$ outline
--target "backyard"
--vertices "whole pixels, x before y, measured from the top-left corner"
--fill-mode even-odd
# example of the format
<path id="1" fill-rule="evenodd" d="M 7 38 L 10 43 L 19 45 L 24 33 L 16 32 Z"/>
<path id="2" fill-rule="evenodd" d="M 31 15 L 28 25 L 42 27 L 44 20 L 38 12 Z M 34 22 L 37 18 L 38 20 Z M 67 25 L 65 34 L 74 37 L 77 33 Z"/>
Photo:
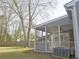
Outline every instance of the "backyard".
<path id="1" fill-rule="evenodd" d="M 17 47 L 0 47 L 0 59 L 52 59 L 52 56 L 49 54 L 41 53 L 37 53 L 33 52 L 31 48 L 27 48 Z M 53 57 L 53 59 L 54 59 L 54 58 Z"/>
<path id="2" fill-rule="evenodd" d="M 57 58 L 51 56 L 53 55 L 46 53 L 39 53 L 33 52 L 33 49 L 32 48 L 28 48 L 18 47 L 0 47 L 0 59 L 63 59 L 61 58 Z M 67 58 L 66 57 L 66 59 L 67 59 Z M 72 58 L 71 57 L 71 59 L 72 59 Z"/>

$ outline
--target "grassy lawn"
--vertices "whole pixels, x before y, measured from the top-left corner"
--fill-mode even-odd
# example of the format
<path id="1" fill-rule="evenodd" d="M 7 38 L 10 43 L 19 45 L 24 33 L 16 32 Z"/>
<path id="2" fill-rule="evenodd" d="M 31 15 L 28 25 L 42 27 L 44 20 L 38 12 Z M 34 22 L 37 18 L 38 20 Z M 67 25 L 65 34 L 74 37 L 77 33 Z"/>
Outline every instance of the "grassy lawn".
<path id="1" fill-rule="evenodd" d="M 37 53 L 33 52 L 33 49 L 29 48 L 15 47 L 0 47 L 0 59 L 62 59 L 60 58 L 56 58 L 51 56 L 51 54 L 41 53 Z M 71 59 L 73 59 L 72 57 Z M 67 59 L 67 58 L 66 57 L 66 59 Z"/>
<path id="2" fill-rule="evenodd" d="M 0 59 L 55 59 L 53 58 L 52 58 L 50 54 L 38 53 L 33 52 L 32 49 L 28 48 L 16 47 L 0 47 Z"/>

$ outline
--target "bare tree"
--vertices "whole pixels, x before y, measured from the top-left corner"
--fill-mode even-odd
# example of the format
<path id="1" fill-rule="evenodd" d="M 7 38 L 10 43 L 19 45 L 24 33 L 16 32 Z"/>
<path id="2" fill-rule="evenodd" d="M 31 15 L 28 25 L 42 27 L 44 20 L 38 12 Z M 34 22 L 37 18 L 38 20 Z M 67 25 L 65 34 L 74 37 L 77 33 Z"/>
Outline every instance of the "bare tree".
<path id="1" fill-rule="evenodd" d="M 52 0 L 29 0 L 28 2 L 28 6 L 29 18 L 29 24 L 28 31 L 27 35 L 29 35 L 27 37 L 28 41 L 27 45 L 30 46 L 30 41 L 29 40 L 30 36 L 30 32 L 33 24 L 33 20 L 39 15 L 40 15 L 40 12 L 42 15 L 41 11 L 42 13 L 42 10 L 46 10 L 44 8 L 51 6 L 52 6 L 51 9 L 53 7 L 52 4 Z M 43 13 L 46 14 L 46 12 Z M 46 18 L 48 19 L 47 16 Z M 53 1 L 54 1 L 55 0 L 53 0 Z M 53 2 L 53 4 L 54 4 L 54 3 Z M 45 15 L 44 14 L 44 16 L 45 16 Z"/>
<path id="2" fill-rule="evenodd" d="M 10 12 L 8 12 L 8 16 L 6 11 L 4 12 L 5 14 L 4 14 L 4 17 L 5 17 L 5 43 L 7 41 L 7 34 L 8 34 L 7 29 L 8 29 L 8 24 L 11 20 L 10 20 L 11 13 Z M 6 10 L 6 9 L 5 9 Z M 9 11 L 10 11 L 10 10 Z"/>
<path id="3" fill-rule="evenodd" d="M 46 16 L 45 18 L 49 19 L 47 17 L 47 15 L 46 17 L 47 11 L 44 11 L 47 9 L 45 8 L 49 9 L 47 7 L 54 8 L 55 2 L 53 2 L 57 0 L 52 0 L 54 1 L 50 0 L 2 0 L 0 1 L 4 4 L 3 8 L 5 6 L 9 8 L 9 9 L 13 11 L 12 13 L 16 15 L 14 16 L 18 16 L 19 20 L 20 19 L 23 31 L 24 35 L 24 38 L 26 42 L 26 44 L 29 48 L 30 44 L 29 41 L 30 37 L 30 33 L 34 20 L 37 19 L 37 21 L 39 17 L 38 16 L 42 17 L 41 16 L 41 15 Z M 28 28 L 27 37 L 26 39 L 26 32 L 25 27 L 27 27 Z M 27 24 L 24 23 L 27 22 Z"/>

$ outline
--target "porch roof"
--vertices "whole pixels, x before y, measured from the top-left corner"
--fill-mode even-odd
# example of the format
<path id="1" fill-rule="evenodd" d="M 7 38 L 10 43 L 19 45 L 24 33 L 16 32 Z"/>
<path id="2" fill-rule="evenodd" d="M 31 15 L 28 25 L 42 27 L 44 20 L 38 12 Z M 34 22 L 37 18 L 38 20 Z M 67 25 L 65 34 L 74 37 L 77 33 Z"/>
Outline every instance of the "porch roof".
<path id="1" fill-rule="evenodd" d="M 69 15 L 65 15 L 60 17 L 59 17 L 55 19 L 48 21 L 38 25 L 34 26 L 35 29 L 40 30 L 44 30 L 46 25 L 47 29 L 48 28 L 54 27 L 59 25 L 63 25 L 72 24 L 72 20 L 67 16 Z"/>
<path id="2" fill-rule="evenodd" d="M 71 1 L 67 3 L 63 6 L 68 7 L 72 7 L 74 5 L 74 1 Z"/>

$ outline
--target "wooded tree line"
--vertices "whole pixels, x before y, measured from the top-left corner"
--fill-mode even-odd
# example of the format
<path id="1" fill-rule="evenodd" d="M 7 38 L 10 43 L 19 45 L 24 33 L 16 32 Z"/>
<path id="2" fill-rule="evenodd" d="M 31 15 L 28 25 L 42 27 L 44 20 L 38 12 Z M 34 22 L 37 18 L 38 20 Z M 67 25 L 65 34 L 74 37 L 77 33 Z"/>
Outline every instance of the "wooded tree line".
<path id="1" fill-rule="evenodd" d="M 42 19 L 49 19 L 48 15 L 49 17 L 49 15 L 47 11 L 45 11 L 49 8 L 55 8 L 56 3 L 57 5 L 56 0 L 51 1 L 53 0 L 0 0 L 0 8 L 3 12 L 3 15 L 5 19 L 4 18 L 5 26 L 2 26 L 6 28 L 4 30 L 5 34 L 4 32 L 5 38 L 4 37 L 5 41 L 9 38 L 6 37 L 10 36 L 11 37 L 10 40 L 14 35 L 14 40 L 16 40 L 20 38 L 20 39 L 24 39 L 26 42 L 26 46 L 30 47 L 28 46 L 30 46 L 29 40 L 30 42 L 30 38 L 34 37 L 34 31 L 32 35 L 31 30 L 33 26 L 34 26 L 36 22 L 34 21 L 38 21 L 39 17 L 42 21 Z M 1 28 L 0 30 L 2 33 L 3 28 Z M 1 33 L 0 37 L 2 35 Z M 1 24 L 0 26 L 2 27 Z M 2 22 L 1 20 L 0 22 Z M 9 34 L 10 33 L 12 34 Z"/>

